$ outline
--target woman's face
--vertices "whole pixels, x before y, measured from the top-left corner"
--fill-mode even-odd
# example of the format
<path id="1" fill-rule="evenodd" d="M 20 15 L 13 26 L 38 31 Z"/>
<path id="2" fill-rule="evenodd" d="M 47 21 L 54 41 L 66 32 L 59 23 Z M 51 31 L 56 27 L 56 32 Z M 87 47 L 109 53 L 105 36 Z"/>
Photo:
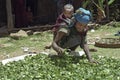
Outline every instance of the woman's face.
<path id="1" fill-rule="evenodd" d="M 82 24 L 78 22 L 77 22 L 75 26 L 78 32 L 83 32 L 87 25 L 86 24 Z"/>

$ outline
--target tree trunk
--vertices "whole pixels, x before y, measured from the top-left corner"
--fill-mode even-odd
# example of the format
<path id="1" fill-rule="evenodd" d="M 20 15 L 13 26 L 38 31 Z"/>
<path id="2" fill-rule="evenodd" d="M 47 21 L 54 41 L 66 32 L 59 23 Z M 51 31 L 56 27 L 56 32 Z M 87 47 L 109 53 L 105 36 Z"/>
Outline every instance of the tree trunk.
<path id="1" fill-rule="evenodd" d="M 11 31 L 12 30 L 14 26 L 13 21 L 12 13 L 11 0 L 6 0 L 6 4 L 7 16 L 7 22 L 8 30 Z"/>
<path id="2" fill-rule="evenodd" d="M 108 0 L 106 0 L 106 16 L 108 22 L 109 20 L 109 9 Z"/>

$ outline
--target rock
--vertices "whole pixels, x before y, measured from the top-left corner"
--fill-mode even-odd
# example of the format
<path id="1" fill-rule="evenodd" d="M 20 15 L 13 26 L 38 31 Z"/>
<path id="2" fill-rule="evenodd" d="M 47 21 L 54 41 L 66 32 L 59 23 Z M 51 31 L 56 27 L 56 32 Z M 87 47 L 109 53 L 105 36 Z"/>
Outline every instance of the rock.
<path id="1" fill-rule="evenodd" d="M 21 30 L 16 33 L 12 33 L 11 32 L 10 37 L 17 40 L 21 38 L 22 37 L 28 37 L 28 34 L 23 30 Z"/>
<path id="2" fill-rule="evenodd" d="M 76 51 L 72 51 L 71 50 L 70 55 L 77 56 L 83 56 L 85 54 L 84 51 L 74 52 Z"/>
<path id="3" fill-rule="evenodd" d="M 0 27 L 0 37 L 9 35 L 9 33 L 6 26 L 2 26 L 4 27 Z"/>
<path id="4" fill-rule="evenodd" d="M 41 32 L 35 32 L 32 34 L 37 35 L 41 35 Z"/>
<path id="5" fill-rule="evenodd" d="M 21 30 L 17 33 L 21 36 L 24 37 L 28 37 L 27 33 L 23 30 Z"/>
<path id="6" fill-rule="evenodd" d="M 11 58 L 7 59 L 1 61 L 3 65 L 7 64 L 7 63 L 15 61 L 24 60 L 25 57 L 28 56 L 35 56 L 37 54 L 27 54 L 23 55 Z"/>
<path id="7" fill-rule="evenodd" d="M 43 54 L 48 55 L 50 54 L 47 52 L 43 52 L 45 51 L 39 53 Z"/>
<path id="8" fill-rule="evenodd" d="M 28 47 L 21 47 L 22 50 L 23 48 L 23 52 L 26 53 L 30 50 L 29 49 Z"/>
<path id="9" fill-rule="evenodd" d="M 33 31 L 31 30 L 30 30 L 26 32 L 28 35 L 33 35 Z"/>
<path id="10" fill-rule="evenodd" d="M 91 29 L 91 32 L 95 32 L 95 30 L 93 29 Z"/>

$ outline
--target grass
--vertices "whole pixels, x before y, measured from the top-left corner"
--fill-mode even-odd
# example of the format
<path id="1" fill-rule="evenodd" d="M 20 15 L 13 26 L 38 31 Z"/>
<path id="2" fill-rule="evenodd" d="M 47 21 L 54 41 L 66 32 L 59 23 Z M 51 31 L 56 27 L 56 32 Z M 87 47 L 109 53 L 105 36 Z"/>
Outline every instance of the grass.
<path id="1" fill-rule="evenodd" d="M 26 38 L 22 38 L 19 40 L 15 40 L 9 37 L 5 37 L 0 39 L 0 46 L 1 44 L 0 51 L 0 60 L 7 58 L 9 54 L 9 57 L 11 57 L 19 55 L 26 54 L 25 52 L 24 54 L 22 47 L 28 47 L 30 51 L 34 51 L 33 50 L 37 52 L 40 52 L 44 50 L 44 46 L 45 46 L 51 42 L 52 40 L 52 36 L 51 38 L 52 34 L 49 35 L 49 32 L 44 32 L 40 35 L 33 35 Z"/>
<path id="2" fill-rule="evenodd" d="M 48 31 L 44 32 L 40 33 L 42 34 L 37 35 L 33 35 L 26 38 L 22 38 L 19 40 L 15 40 L 9 37 L 6 37 L 0 38 L 0 60 L 8 58 L 15 56 L 26 54 L 26 53 L 23 52 L 22 47 L 26 47 L 30 48 L 31 51 L 34 50 L 38 52 L 44 51 L 44 48 L 45 46 L 50 44 L 52 40 L 52 34 Z M 111 37 L 115 37 L 114 35 L 119 29 L 120 31 L 120 26 L 116 27 L 109 26 L 105 25 L 102 26 L 93 33 L 89 31 L 88 34 L 87 38 L 88 37 L 89 38 L 98 37 L 102 38 Z M 92 54 L 111 57 L 120 58 L 120 48 L 113 49 L 111 48 L 102 48 L 96 47 L 93 45 L 89 45 L 89 48 L 93 48 L 97 49 L 97 52 L 91 52 Z M 52 51 L 54 50 L 50 49 L 51 52 L 54 52 Z M 118 24 L 120 24 L 119 22 Z"/>
<path id="3" fill-rule="evenodd" d="M 90 45 L 89 48 L 94 48 L 98 51 L 96 52 L 91 52 L 92 55 L 98 55 L 103 56 L 110 57 L 118 59 L 120 59 L 120 48 L 113 48 L 115 49 L 111 48 L 99 48 L 92 45 Z"/>
<path id="4" fill-rule="evenodd" d="M 120 23 L 118 23 L 119 25 L 116 27 L 104 25 L 99 28 L 100 29 L 95 30 L 95 32 L 94 33 L 88 32 L 88 38 L 98 37 L 103 38 L 120 38 L 118 36 L 114 36 L 114 34 L 118 32 L 119 31 L 120 31 Z M 120 58 L 120 48 L 102 48 L 96 47 L 93 45 L 89 45 L 89 48 L 93 48 L 97 49 L 97 52 L 93 52 L 92 54 L 94 54 L 104 56 L 118 58 Z"/>

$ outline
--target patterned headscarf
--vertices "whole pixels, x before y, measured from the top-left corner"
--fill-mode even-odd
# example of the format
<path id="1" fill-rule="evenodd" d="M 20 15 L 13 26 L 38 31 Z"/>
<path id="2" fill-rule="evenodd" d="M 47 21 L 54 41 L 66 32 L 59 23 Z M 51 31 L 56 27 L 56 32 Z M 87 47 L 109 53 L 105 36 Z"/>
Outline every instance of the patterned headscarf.
<path id="1" fill-rule="evenodd" d="M 76 13 L 74 15 L 75 19 L 79 22 L 84 24 L 88 24 L 90 22 L 91 18 L 91 12 L 90 11 L 83 8 L 79 8 L 80 9 L 76 10 Z"/>

